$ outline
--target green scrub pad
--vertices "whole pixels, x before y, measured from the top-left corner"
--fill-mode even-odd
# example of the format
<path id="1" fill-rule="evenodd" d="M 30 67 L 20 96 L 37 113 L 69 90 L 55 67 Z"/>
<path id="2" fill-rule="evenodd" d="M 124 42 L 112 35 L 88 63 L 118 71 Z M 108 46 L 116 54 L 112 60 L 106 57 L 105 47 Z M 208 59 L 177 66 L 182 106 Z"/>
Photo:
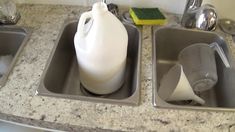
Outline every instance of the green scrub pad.
<path id="1" fill-rule="evenodd" d="M 136 25 L 164 25 L 166 23 L 166 19 L 164 15 L 162 14 L 158 8 L 131 8 L 129 11 L 130 14 L 133 20 Z"/>

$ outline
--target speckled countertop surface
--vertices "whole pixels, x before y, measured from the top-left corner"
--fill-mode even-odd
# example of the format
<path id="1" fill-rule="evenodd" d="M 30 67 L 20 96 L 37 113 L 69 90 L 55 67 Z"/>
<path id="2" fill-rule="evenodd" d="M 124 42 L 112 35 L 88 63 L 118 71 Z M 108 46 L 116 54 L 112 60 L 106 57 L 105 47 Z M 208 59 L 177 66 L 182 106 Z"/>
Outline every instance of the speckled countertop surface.
<path id="1" fill-rule="evenodd" d="M 75 6 L 63 6 L 41 5 L 19 5 L 18 7 L 21 13 L 22 17 L 18 24 L 18 25 L 28 27 L 32 30 L 32 34 L 28 42 L 19 57 L 13 70 L 8 79 L 8 81 L 5 86 L 0 89 L 0 119 L 18 122 L 31 125 L 69 131 L 90 130 L 103 131 L 102 129 L 120 130 L 127 131 L 213 131 L 235 131 L 235 112 L 192 111 L 163 109 L 157 109 L 152 106 L 152 69 L 151 62 L 152 56 L 151 31 L 151 27 L 144 26 L 142 32 L 142 37 L 143 41 L 142 45 L 141 86 L 141 98 L 139 106 L 124 106 L 90 102 L 49 97 L 35 96 L 35 92 L 38 87 L 42 73 L 54 45 L 59 32 L 65 20 L 69 18 L 77 18 L 80 13 L 85 11 L 87 8 Z"/>

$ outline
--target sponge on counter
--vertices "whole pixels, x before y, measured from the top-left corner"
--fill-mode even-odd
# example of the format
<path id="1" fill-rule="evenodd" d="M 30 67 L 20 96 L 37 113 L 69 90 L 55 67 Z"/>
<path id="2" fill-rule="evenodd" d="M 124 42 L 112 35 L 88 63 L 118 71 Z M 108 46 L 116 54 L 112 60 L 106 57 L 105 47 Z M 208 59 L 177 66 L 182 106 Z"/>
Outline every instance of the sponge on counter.
<path id="1" fill-rule="evenodd" d="M 158 8 L 130 8 L 129 12 L 133 20 L 136 25 L 164 25 L 166 23 L 166 19 L 164 15 L 162 14 Z"/>

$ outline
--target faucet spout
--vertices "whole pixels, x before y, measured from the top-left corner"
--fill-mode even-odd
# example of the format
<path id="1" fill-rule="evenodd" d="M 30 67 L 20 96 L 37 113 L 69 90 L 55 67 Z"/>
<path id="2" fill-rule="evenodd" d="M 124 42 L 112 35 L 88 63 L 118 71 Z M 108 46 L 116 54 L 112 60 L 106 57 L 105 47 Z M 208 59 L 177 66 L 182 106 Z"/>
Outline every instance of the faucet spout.
<path id="1" fill-rule="evenodd" d="M 188 0 L 188 2 L 187 2 L 185 10 L 187 11 L 188 10 L 197 10 L 200 6 L 201 8 L 202 0 Z"/>
<path id="2" fill-rule="evenodd" d="M 181 22 L 181 23 L 184 27 L 189 28 L 195 27 L 196 17 L 196 13 L 201 6 L 202 2 L 202 0 L 187 0 L 187 1 L 184 12 Z"/>
<path id="3" fill-rule="evenodd" d="M 16 10 L 16 6 L 14 2 L 11 0 L 0 0 L 0 23 L 3 24 L 16 24 L 20 18 L 20 13 Z"/>

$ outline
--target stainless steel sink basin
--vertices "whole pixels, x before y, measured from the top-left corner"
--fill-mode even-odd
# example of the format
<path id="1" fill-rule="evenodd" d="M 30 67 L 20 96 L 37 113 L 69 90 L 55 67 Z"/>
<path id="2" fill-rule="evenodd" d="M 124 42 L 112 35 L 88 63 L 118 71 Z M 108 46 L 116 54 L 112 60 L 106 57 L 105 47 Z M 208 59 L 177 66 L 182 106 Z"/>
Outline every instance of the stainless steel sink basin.
<path id="1" fill-rule="evenodd" d="M 2 66 L 4 65 L 2 64 L 6 62 L 1 62 L 1 64 L 0 68 L 2 68 L 6 66 L 8 68 L 4 68 L 4 74 L 1 74 L 0 77 L 0 86 L 4 86 L 7 80 L 8 76 L 12 69 L 20 53 L 29 37 L 30 34 L 29 33 L 25 28 L 13 26 L 0 26 L 0 56 L 11 56 L 10 63 L 7 65 Z M 2 69 L 1 70 L 2 72 Z"/>
<path id="2" fill-rule="evenodd" d="M 234 111 L 235 105 L 235 75 L 234 62 L 229 51 L 226 43 L 224 39 L 220 36 L 215 33 L 211 32 L 200 31 L 169 27 L 154 27 L 153 30 L 153 106 L 160 108 L 175 108 L 188 109 L 211 110 L 217 110 Z M 167 102 L 161 99 L 157 92 L 158 90 L 160 81 L 162 78 L 172 66 L 178 62 L 177 58 L 180 51 L 184 48 L 194 43 L 200 43 L 198 42 L 208 43 L 217 42 L 221 46 L 230 62 L 231 68 L 226 68 L 220 58 L 218 54 L 215 54 L 215 57 L 217 65 L 218 81 L 216 85 L 210 90 L 205 92 L 200 93 L 199 96 L 205 100 L 206 104 L 202 106 L 194 104 L 195 103 L 188 101 L 180 102 Z"/>
<path id="3" fill-rule="evenodd" d="M 40 85 L 37 91 L 37 95 L 42 95 L 56 97 L 81 100 L 90 101 L 103 102 L 123 104 L 134 105 L 138 105 L 140 96 L 140 66 L 141 44 L 141 37 L 139 29 L 132 25 L 124 24 L 128 32 L 128 38 L 129 36 L 128 44 L 127 67 L 126 71 L 125 82 L 123 86 L 119 90 L 114 93 L 107 95 L 103 95 L 101 96 L 90 93 L 83 88 L 80 84 L 78 73 L 78 65 L 75 52 L 73 40 L 77 27 L 77 21 L 70 21 L 65 23 L 64 28 L 63 28 L 48 62 L 44 72 L 42 76 Z"/>

